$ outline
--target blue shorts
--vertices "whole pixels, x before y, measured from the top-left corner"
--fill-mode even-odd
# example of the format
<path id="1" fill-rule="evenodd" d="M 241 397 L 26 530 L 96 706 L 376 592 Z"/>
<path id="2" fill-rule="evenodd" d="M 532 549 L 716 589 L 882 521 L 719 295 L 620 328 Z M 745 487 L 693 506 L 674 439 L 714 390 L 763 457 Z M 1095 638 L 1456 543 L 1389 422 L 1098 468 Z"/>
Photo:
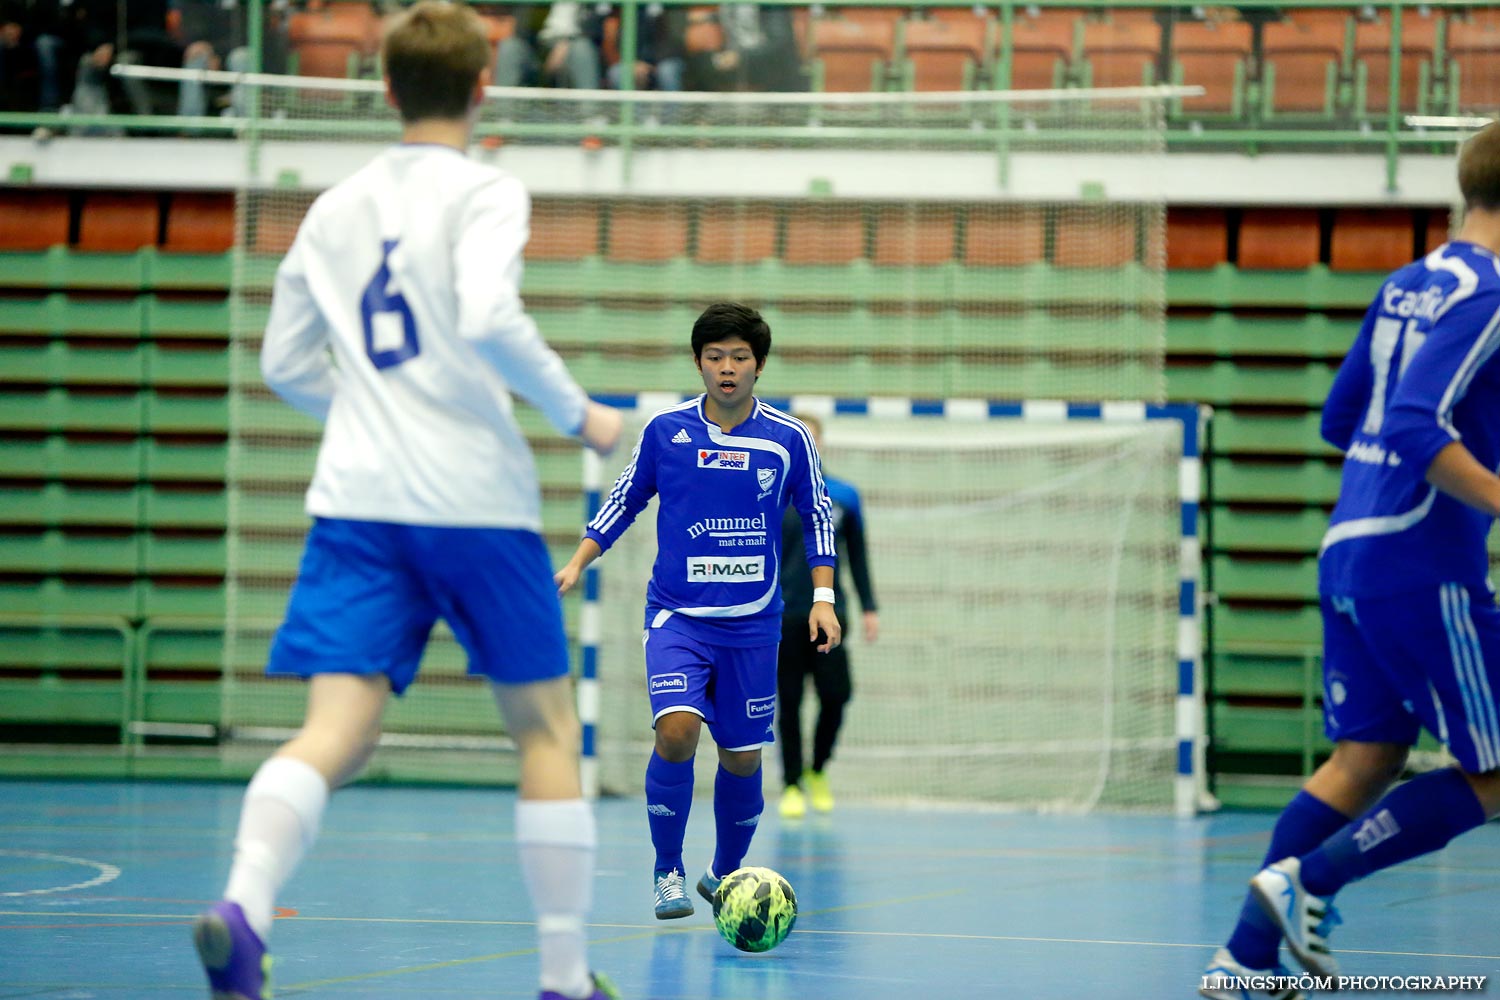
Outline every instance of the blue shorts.
<path id="1" fill-rule="evenodd" d="M 1494 692 L 1500 691 L 1500 612 L 1487 590 L 1449 583 L 1436 588 L 1384 598 L 1323 598 L 1325 731 L 1330 739 L 1413 745 L 1423 726 L 1443 743 L 1465 770 L 1473 774 L 1500 768 L 1500 716 Z"/>
<path id="2" fill-rule="evenodd" d="M 703 717 L 715 742 L 722 749 L 738 751 L 757 749 L 774 741 L 774 717 L 777 689 L 777 645 L 734 647 L 708 644 L 668 628 L 647 629 L 644 642 L 647 679 L 654 721 L 673 711 L 688 711 Z"/>
<path id="3" fill-rule="evenodd" d="M 468 655 L 468 672 L 506 683 L 526 683 L 566 675 L 570 667 L 562 614 L 546 546 L 537 533 L 515 529 L 418 526 L 392 523 L 316 518 L 309 534 L 284 621 L 271 646 L 267 674 L 309 677 L 318 673 L 387 674 L 393 691 L 400 694 L 415 678 L 431 630 L 439 616 L 445 620 Z"/>

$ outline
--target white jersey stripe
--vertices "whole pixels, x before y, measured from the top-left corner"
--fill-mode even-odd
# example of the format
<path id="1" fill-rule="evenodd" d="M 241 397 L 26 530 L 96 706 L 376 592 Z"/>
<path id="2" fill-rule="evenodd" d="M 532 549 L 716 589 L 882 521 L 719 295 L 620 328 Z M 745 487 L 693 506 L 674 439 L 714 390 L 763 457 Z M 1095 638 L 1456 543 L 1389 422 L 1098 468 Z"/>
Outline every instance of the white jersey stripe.
<path id="1" fill-rule="evenodd" d="M 1470 737 L 1476 749 L 1477 760 L 1482 769 L 1489 770 L 1496 766 L 1495 754 L 1482 730 L 1483 718 L 1478 704 L 1471 650 L 1467 639 L 1458 623 L 1459 610 L 1455 584 L 1445 584 L 1440 589 L 1441 609 L 1448 638 L 1455 676 L 1463 702 L 1465 719 Z"/>
<path id="2" fill-rule="evenodd" d="M 1481 711 L 1481 728 L 1485 733 L 1492 766 L 1500 766 L 1500 722 L 1493 692 L 1488 676 L 1482 648 L 1473 621 L 1470 597 L 1466 588 L 1455 585 L 1460 603 L 1460 624 L 1471 651 L 1471 661 L 1477 685 L 1476 696 Z"/>

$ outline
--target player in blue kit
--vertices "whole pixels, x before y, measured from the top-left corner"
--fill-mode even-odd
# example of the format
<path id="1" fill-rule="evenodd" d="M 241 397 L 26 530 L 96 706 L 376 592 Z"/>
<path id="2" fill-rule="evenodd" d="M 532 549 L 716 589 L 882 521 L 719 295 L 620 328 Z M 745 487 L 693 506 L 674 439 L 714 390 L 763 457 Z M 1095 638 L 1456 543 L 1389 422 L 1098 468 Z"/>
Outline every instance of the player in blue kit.
<path id="1" fill-rule="evenodd" d="M 1500 615 L 1488 577 L 1486 538 L 1500 505 L 1500 330 L 1500 128 L 1491 124 L 1471 138 L 1460 155 L 1459 182 L 1467 210 L 1458 238 L 1392 274 L 1381 286 L 1330 391 L 1322 417 L 1322 436 L 1345 453 L 1340 493 L 1319 557 L 1324 636 L 1324 726 L 1336 749 L 1281 814 L 1234 932 L 1206 970 L 1199 993 L 1210 998 L 1296 997 L 1294 990 L 1251 992 L 1244 978 L 1276 969 L 1281 939 L 1308 971 L 1326 976 L 1338 972 L 1326 936 L 1339 921 L 1331 899 L 1347 883 L 1442 847 L 1500 812 Z M 1390 790 L 1423 726 L 1446 745 L 1458 764 L 1418 776 Z"/>
<path id="2" fill-rule="evenodd" d="M 719 748 L 714 795 L 717 840 L 713 861 L 696 887 L 709 900 L 721 877 L 740 867 L 763 809 L 761 747 L 773 739 L 782 602 L 779 572 L 783 512 L 790 503 L 802 515 L 805 548 L 815 587 L 807 632 L 824 653 L 838 646 L 842 635 L 833 604 L 835 550 L 831 510 L 813 437 L 801 422 L 761 401 L 753 394 L 771 346 L 770 328 L 756 311 L 739 304 L 717 304 L 707 308 L 694 324 L 690 344 L 706 393 L 653 415 L 641 433 L 632 459 L 619 477 L 571 560 L 555 575 L 561 592 L 573 588 L 585 568 L 617 540 L 654 494 L 659 498 L 658 551 L 647 593 L 644 648 L 656 743 L 645 774 L 648 819 L 655 851 L 655 915 L 663 920 L 691 915 L 694 903 L 685 891 L 683 841 L 693 794 L 695 752 L 705 722 Z"/>
<path id="3" fill-rule="evenodd" d="M 531 202 L 518 178 L 467 159 L 465 152 L 487 78 L 490 49 L 481 19 L 467 6 L 426 0 L 393 18 L 382 48 L 389 98 L 402 114 L 403 138 L 312 205 L 276 277 L 260 363 L 269 388 L 325 426 L 306 506 L 314 521 L 284 621 L 272 645 L 268 673 L 309 678 L 306 718 L 299 733 L 258 769 L 245 794 L 224 898 L 195 921 L 194 938 L 214 1000 L 262 1000 L 269 996 L 267 945 L 276 893 L 315 841 L 330 792 L 359 774 L 377 745 L 385 704 L 413 681 L 435 619 L 444 618 L 466 651 L 470 673 L 485 676 L 521 756 L 515 828 L 521 871 L 537 914 L 541 1000 L 615 1000 L 614 988 L 589 971 L 585 939 L 596 848 L 595 820 L 579 780 L 580 727 L 574 709 L 561 611 L 541 530 L 540 495 L 532 456 L 513 414 L 512 392 L 534 403 L 558 430 L 608 452 L 623 427 L 618 412 L 590 402 L 524 311 L 519 290 Z"/>

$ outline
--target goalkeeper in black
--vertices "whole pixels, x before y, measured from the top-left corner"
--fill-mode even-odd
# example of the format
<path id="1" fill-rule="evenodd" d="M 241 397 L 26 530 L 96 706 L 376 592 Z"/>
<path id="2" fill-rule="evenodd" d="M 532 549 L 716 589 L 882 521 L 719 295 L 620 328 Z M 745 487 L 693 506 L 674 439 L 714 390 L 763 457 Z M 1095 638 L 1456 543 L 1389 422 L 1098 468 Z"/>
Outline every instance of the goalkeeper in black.
<path id="1" fill-rule="evenodd" d="M 818 650 L 819 643 L 808 639 L 807 617 L 813 602 L 813 579 L 799 540 L 804 529 L 795 511 L 790 509 L 783 523 L 783 563 L 780 577 L 784 606 L 782 635 L 778 654 L 779 740 L 781 747 L 785 786 L 778 809 L 784 818 L 795 819 L 805 816 L 809 804 L 817 812 L 830 812 L 835 802 L 826 773 L 852 692 L 850 665 L 844 646 L 837 646 L 825 653 Z M 860 496 L 852 484 L 824 474 L 824 482 L 833 507 L 833 519 L 839 563 L 834 575 L 835 605 L 846 637 L 850 633 L 845 616 L 839 567 L 847 566 L 859 597 L 865 642 L 876 642 L 879 632 L 879 617 L 870 574 Z M 810 675 L 820 704 L 814 728 L 811 770 L 804 770 L 801 706 Z M 821 449 L 821 424 L 815 416 L 798 415 L 807 426 Z"/>

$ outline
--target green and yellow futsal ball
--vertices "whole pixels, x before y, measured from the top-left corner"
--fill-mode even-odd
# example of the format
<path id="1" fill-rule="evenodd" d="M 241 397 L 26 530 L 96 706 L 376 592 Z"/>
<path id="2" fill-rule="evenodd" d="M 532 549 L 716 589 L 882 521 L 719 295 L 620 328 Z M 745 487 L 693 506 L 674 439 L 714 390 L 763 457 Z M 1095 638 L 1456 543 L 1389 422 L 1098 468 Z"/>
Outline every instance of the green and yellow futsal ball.
<path id="1" fill-rule="evenodd" d="M 779 873 L 765 867 L 743 867 L 732 872 L 723 878 L 714 894 L 713 909 L 716 926 L 725 940 L 741 951 L 756 953 L 769 951 L 783 941 L 793 929 L 797 915 L 797 899 L 789 882 Z"/>

